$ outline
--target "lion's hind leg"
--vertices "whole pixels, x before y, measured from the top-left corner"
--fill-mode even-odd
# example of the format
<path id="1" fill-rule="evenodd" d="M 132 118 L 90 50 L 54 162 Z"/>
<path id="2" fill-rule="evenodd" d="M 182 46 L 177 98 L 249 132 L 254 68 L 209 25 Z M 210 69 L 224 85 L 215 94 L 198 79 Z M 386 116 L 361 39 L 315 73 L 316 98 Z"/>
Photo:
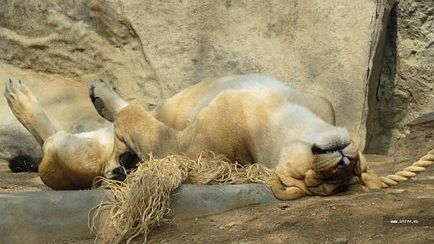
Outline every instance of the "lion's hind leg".
<path id="1" fill-rule="evenodd" d="M 44 155 L 41 163 L 39 166 L 39 174 L 43 182 L 48 186 L 57 190 L 86 189 L 91 187 L 95 178 L 102 175 L 104 164 L 107 160 L 112 150 L 112 146 L 110 142 L 104 144 L 104 139 L 101 134 L 106 133 L 110 136 L 110 128 L 104 128 L 97 131 L 75 134 L 71 134 L 63 131 L 59 131 L 45 142 L 43 148 Z"/>
<path id="2" fill-rule="evenodd" d="M 101 80 L 95 80 L 90 84 L 89 89 L 89 95 L 94 106 L 97 111 L 101 116 L 109 121 L 113 122 L 115 117 L 118 112 L 129 104 L 119 96 L 113 89 L 110 84 Z"/>
<path id="3" fill-rule="evenodd" d="M 77 189 L 77 187 L 71 183 L 68 176 L 64 171 L 62 167 L 57 158 L 57 152 L 56 148 L 51 145 L 53 144 L 49 142 L 43 147 L 44 155 L 42 160 L 39 166 L 39 175 L 44 184 L 55 190 L 70 190 Z"/>
<path id="4" fill-rule="evenodd" d="M 29 88 L 22 81 L 18 80 L 13 80 L 9 79 L 5 85 L 5 90 L 4 95 L 6 98 L 9 106 L 15 116 L 22 125 L 31 133 L 41 146 L 42 146 L 45 140 L 56 132 L 56 130 L 54 126 L 48 118 L 42 108 L 39 102 L 33 95 Z"/>

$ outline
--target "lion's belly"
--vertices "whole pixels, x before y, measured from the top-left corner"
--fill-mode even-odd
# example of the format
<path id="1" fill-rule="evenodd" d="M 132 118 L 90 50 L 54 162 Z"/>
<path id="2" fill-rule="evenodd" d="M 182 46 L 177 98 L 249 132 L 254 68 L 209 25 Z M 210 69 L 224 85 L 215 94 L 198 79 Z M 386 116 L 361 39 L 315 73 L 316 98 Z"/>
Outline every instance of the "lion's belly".
<path id="1" fill-rule="evenodd" d="M 153 111 L 152 113 L 154 117 L 168 126 L 181 131 L 194 121 L 204 108 L 213 103 L 216 98 L 226 91 L 234 91 L 238 90 L 247 91 L 252 90 L 250 91 L 272 90 L 286 96 L 287 94 L 298 93 L 284 83 L 272 77 L 261 74 L 250 74 L 246 75 L 227 76 L 220 78 L 203 81 L 187 88 L 167 100 Z M 238 104 L 234 104 L 236 107 Z"/>
<path id="2" fill-rule="evenodd" d="M 246 123 L 250 137 L 249 143 L 249 147 L 255 162 L 263 164 L 270 168 L 274 169 L 277 165 L 281 163 L 283 152 L 288 150 L 294 142 L 303 142 L 312 145 L 316 137 L 314 136 L 317 130 L 322 130 L 331 126 L 317 116 L 307 108 L 301 105 L 289 102 L 287 100 L 279 98 L 280 93 L 272 91 L 263 100 L 250 98 L 249 106 L 245 106 L 243 110 L 246 111 Z"/>
<path id="3" fill-rule="evenodd" d="M 262 75 L 244 75 L 227 77 L 200 83 L 186 89 L 168 100 L 153 112 L 154 117 L 168 126 L 180 130 L 187 128 L 189 136 L 194 138 L 194 143 L 190 137 L 184 144 L 181 151 L 197 152 L 203 150 L 209 150 L 224 154 L 233 160 L 254 162 L 264 164 L 273 169 L 279 162 L 283 143 L 287 145 L 287 140 L 304 140 L 312 123 L 325 123 L 303 105 L 307 99 L 311 101 L 312 95 L 306 98 L 304 94 L 296 91 L 274 78 Z"/>
<path id="4" fill-rule="evenodd" d="M 226 155 L 229 159 L 240 162 L 261 163 L 271 167 L 277 162 L 280 148 L 279 142 L 283 139 L 283 134 L 274 123 L 273 113 L 286 103 L 283 97 L 271 92 L 244 90 L 229 90 L 222 93 L 206 107 L 201 111 L 195 122 L 190 125 L 184 133 L 184 143 L 183 148 L 189 152 L 189 154 L 194 154 L 204 150 L 209 150 Z"/>

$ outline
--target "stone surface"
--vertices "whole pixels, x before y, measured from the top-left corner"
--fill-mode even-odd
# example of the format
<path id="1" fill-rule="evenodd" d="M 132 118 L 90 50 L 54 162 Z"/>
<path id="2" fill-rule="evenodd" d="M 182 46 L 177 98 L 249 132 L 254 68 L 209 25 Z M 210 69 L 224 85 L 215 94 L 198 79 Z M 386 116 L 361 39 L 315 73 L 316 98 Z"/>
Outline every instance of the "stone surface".
<path id="1" fill-rule="evenodd" d="M 88 212 L 103 200 L 104 196 L 103 191 L 47 191 L 43 192 L 0 194 L 0 210 L 2 214 L 0 220 L 0 243 L 38 243 L 56 240 L 90 238 L 90 231 L 88 227 Z M 199 185 L 182 185 L 179 190 L 174 193 L 172 207 L 174 216 L 177 220 L 188 219 L 219 213 L 249 205 L 277 201 L 265 186 L 256 184 L 248 185 L 211 185 L 207 186 Z"/>
<path id="2" fill-rule="evenodd" d="M 415 119 L 409 124 L 412 131 L 416 131 L 415 130 L 424 128 L 429 129 L 434 129 L 434 112 L 430 112 L 430 113 L 423 114 Z"/>
<path id="3" fill-rule="evenodd" d="M 433 20 L 434 1 L 430 0 L 401 0 L 392 13 L 391 20 L 388 30 L 388 37 L 387 44 L 385 49 L 383 67 L 376 94 L 376 100 L 371 112 L 376 115 L 369 123 L 370 131 L 368 153 L 392 153 L 399 148 L 398 141 L 406 136 L 409 132 L 409 123 L 422 114 L 430 112 L 434 109 L 434 30 Z"/>
<path id="4" fill-rule="evenodd" d="M 434 149 L 434 112 L 430 112 L 422 115 L 413 120 L 409 125 L 410 132 L 406 133 L 404 137 L 397 139 L 394 143 L 395 150 L 393 154 L 399 161 L 405 161 L 409 159 L 415 159 L 424 155 L 430 150 Z"/>
<path id="5" fill-rule="evenodd" d="M 267 202 L 277 201 L 269 189 L 263 185 L 251 184 L 247 184 L 245 185 L 211 185 L 207 186 L 199 185 L 184 185 L 177 191 L 173 193 L 173 201 L 172 205 L 174 216 L 178 219 L 186 219 L 220 213 L 243 206 L 254 204 L 269 203 Z"/>
<path id="6" fill-rule="evenodd" d="M 2 209 L 2 218 L 0 218 L 0 243 L 38 243 L 67 237 L 72 238 L 88 237 L 90 232 L 87 224 L 87 216 L 89 210 L 101 202 L 103 196 L 102 192 L 92 191 L 72 191 L 66 192 L 56 191 L 46 191 L 48 192 L 20 193 L 0 194 L 0 209 Z"/>
<path id="7" fill-rule="evenodd" d="M 69 87 L 76 87 L 84 96 L 87 83 L 97 77 L 110 81 L 127 100 L 151 107 L 180 90 L 207 77 L 258 72 L 267 73 L 286 81 L 296 87 L 327 97 L 335 105 L 338 125 L 348 127 L 363 149 L 366 133 L 365 122 L 367 114 L 367 84 L 373 74 L 372 56 L 380 50 L 378 34 L 382 30 L 390 1 L 346 1 L 334 2 L 318 0 L 308 1 L 295 0 L 245 1 L 139 1 L 135 0 L 119 1 L 22 1 L 9 0 L 0 2 L 0 78 L 3 82 L 10 75 L 33 82 L 31 88 L 43 90 L 38 96 L 66 96 Z M 0 141 L 10 149 L 0 154 L 4 158 L 20 150 L 27 151 L 32 148 L 31 139 L 25 139 L 24 147 L 17 148 L 16 142 L 8 143 L 16 132 L 7 128 L 17 127 L 16 122 L 5 112 L 6 119 L 1 122 Z M 54 122 L 66 121 L 69 115 L 74 118 L 75 100 L 58 99 L 52 109 L 61 111 L 51 117 Z M 7 110 L 3 102 L 0 107 L 3 112 Z M 87 121 L 97 121 L 91 115 Z M 67 127 L 78 123 L 73 120 Z M 25 137 L 20 128 L 19 135 Z M 87 107 L 83 113 L 88 114 Z M 83 103 L 89 101 L 83 98 Z"/>

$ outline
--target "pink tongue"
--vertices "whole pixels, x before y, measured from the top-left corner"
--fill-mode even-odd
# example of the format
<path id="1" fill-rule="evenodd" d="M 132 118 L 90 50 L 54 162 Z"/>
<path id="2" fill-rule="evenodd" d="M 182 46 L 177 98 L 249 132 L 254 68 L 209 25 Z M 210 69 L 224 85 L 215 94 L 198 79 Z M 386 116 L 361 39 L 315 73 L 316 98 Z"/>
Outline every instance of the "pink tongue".
<path id="1" fill-rule="evenodd" d="M 343 162 L 344 162 L 347 167 L 351 162 L 347 157 L 343 157 Z"/>

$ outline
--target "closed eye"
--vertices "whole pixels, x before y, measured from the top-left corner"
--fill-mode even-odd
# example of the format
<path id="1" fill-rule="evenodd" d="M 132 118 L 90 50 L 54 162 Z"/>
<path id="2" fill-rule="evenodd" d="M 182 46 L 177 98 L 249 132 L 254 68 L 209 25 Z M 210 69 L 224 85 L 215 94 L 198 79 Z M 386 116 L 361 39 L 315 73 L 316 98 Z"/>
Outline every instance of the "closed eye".
<path id="1" fill-rule="evenodd" d="M 332 153 L 339 151 L 341 151 L 347 147 L 349 146 L 349 144 L 333 145 L 333 147 L 327 148 L 321 148 L 318 146 L 314 144 L 311 148 L 312 153 L 315 155 L 321 154 Z"/>
<path id="2" fill-rule="evenodd" d="M 321 154 L 325 154 L 327 151 L 318 147 L 319 146 L 313 145 L 311 149 L 311 150 L 314 155 Z"/>

